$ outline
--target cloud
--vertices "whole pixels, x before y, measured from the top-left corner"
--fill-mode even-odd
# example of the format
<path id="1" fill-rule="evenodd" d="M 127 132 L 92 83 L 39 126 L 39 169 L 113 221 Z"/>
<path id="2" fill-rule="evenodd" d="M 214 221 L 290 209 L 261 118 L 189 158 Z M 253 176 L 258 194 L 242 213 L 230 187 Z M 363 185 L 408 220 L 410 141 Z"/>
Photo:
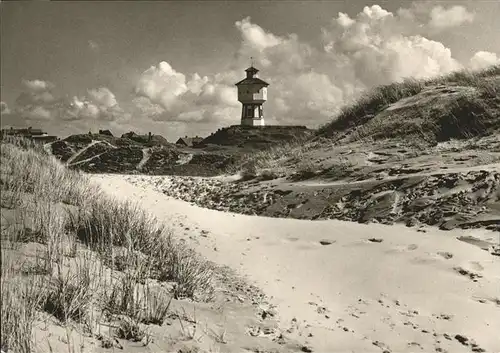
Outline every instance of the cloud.
<path id="1" fill-rule="evenodd" d="M 8 106 L 8 104 L 2 101 L 0 101 L 0 112 L 2 115 L 6 114 L 10 114 L 11 112 Z"/>
<path id="2" fill-rule="evenodd" d="M 65 116 L 66 121 L 67 120 L 94 119 L 98 119 L 100 115 L 101 111 L 100 111 L 99 107 L 84 98 L 81 98 L 74 96 L 69 104 L 69 109 L 67 109 Z"/>
<path id="3" fill-rule="evenodd" d="M 354 75 L 353 79 L 362 85 L 368 87 L 400 80 L 406 77 L 425 78 L 459 69 L 461 65 L 452 57 L 451 51 L 441 43 L 426 38 L 418 34 L 412 35 L 406 35 L 400 28 L 402 19 L 374 4 L 371 8 L 367 7 L 354 19 L 350 19 L 346 14 L 340 14 L 334 22 L 328 27 L 323 29 L 324 50 L 330 54 L 333 63 Z"/>
<path id="4" fill-rule="evenodd" d="M 475 14 L 462 5 L 457 5 L 446 7 L 439 5 L 431 7 L 429 2 L 421 2 L 413 1 L 409 7 L 397 9 L 395 19 L 400 22 L 399 26 L 401 30 L 413 31 L 417 30 L 425 34 L 434 34 L 469 23 L 472 23 L 475 19 Z"/>
<path id="5" fill-rule="evenodd" d="M 250 22 L 250 17 L 247 17 L 242 20 L 235 23 L 236 27 L 241 33 L 243 37 L 243 41 L 259 51 L 276 46 L 282 43 L 282 39 L 276 36 L 271 33 L 267 33 L 259 26 Z"/>
<path id="6" fill-rule="evenodd" d="M 88 96 L 79 97 L 75 96 L 68 102 L 65 102 L 63 112 L 64 116 L 62 118 L 66 120 L 93 120 L 112 121 L 125 119 L 125 113 L 119 105 L 115 96 L 109 89 L 105 87 L 95 89 L 91 89 L 87 91 Z"/>
<path id="7" fill-rule="evenodd" d="M 181 122 L 205 124 L 211 122 L 215 128 L 225 123 L 238 124 L 242 106 L 237 101 L 237 91 L 233 84 L 242 79 L 250 57 L 253 57 L 254 65 L 261 70 L 262 78 L 269 83 L 269 100 L 264 105 L 266 119 L 269 123 L 318 125 L 329 121 L 343 105 L 358 97 L 361 92 L 375 86 L 402 80 L 408 77 L 425 78 L 448 73 L 463 67 L 444 44 L 427 37 L 446 18 L 450 27 L 472 20 L 471 14 L 462 6 L 445 8 L 440 5 L 430 9 L 417 4 L 393 13 L 378 5 L 366 6 L 354 18 L 340 12 L 321 32 L 321 48 L 303 41 L 294 33 L 281 36 L 267 31 L 247 17 L 235 22 L 235 27 L 241 38 L 240 46 L 227 70 L 213 76 L 206 76 L 196 73 L 188 77 L 165 61 L 144 71 L 136 85 L 135 91 L 140 100 L 135 100 L 136 109 L 147 118 L 157 121 Z"/>
<path id="8" fill-rule="evenodd" d="M 88 92 L 90 99 L 91 100 L 103 108 L 112 108 L 117 106 L 118 104 L 115 96 L 109 89 L 105 87 L 100 87 L 102 88 L 88 90 Z"/>
<path id="9" fill-rule="evenodd" d="M 439 29 L 454 27 L 473 22 L 475 15 L 467 10 L 464 6 L 459 5 L 455 5 L 448 8 L 444 8 L 443 6 L 437 6 L 432 9 L 430 13 L 430 17 L 429 26 Z"/>
<path id="10" fill-rule="evenodd" d="M 22 82 L 25 90 L 17 97 L 16 104 L 21 106 L 36 105 L 43 104 L 41 105 L 49 104 L 55 101 L 52 91 L 54 86 L 51 82 L 40 80 L 23 80 Z"/>
<path id="11" fill-rule="evenodd" d="M 125 112 L 120 106 L 114 94 L 106 86 L 88 90 L 85 96 L 57 96 L 53 91 L 55 87 L 51 82 L 38 80 L 26 80 L 22 82 L 24 88 L 15 101 L 14 106 L 10 109 L 2 104 L 2 114 L 3 124 L 26 126 L 40 126 L 44 128 L 52 128 L 56 130 L 66 129 L 66 125 L 71 121 L 71 131 L 92 128 L 96 123 L 104 128 L 113 122 L 123 122 L 130 119 L 130 114 Z"/>
<path id="12" fill-rule="evenodd" d="M 500 57 L 495 53 L 484 51 L 480 51 L 475 53 L 473 57 L 470 59 L 469 66 L 474 70 L 483 69 L 493 65 L 500 65 Z"/>
<path id="13" fill-rule="evenodd" d="M 158 66 L 151 66 L 148 70 L 144 71 L 136 85 L 135 91 L 137 95 L 149 98 L 154 103 L 161 105 L 167 110 L 172 108 L 177 99 L 177 97 L 185 93 L 188 89 L 186 83 L 186 79 L 185 75 L 174 70 L 169 63 L 163 61 L 158 64 Z"/>
<path id="14" fill-rule="evenodd" d="M 204 122 L 211 120 L 217 120 L 222 112 L 239 105 L 235 88 L 224 83 L 226 77 L 222 76 L 213 77 L 201 76 L 195 72 L 188 81 L 185 75 L 177 71 L 168 63 L 164 61 L 155 66 L 151 67 L 143 72 L 136 85 L 135 92 L 138 98 L 133 101 L 138 110 L 154 120 L 163 121 Z"/>
<path id="15" fill-rule="evenodd" d="M 49 91 L 54 88 L 54 85 L 50 82 L 36 79 L 34 80 L 24 80 L 22 81 L 24 86 L 31 92 L 42 92 Z"/>
<path id="16" fill-rule="evenodd" d="M 52 115 L 50 111 L 45 108 L 41 106 L 37 106 L 32 109 L 25 112 L 25 117 L 29 120 L 51 120 L 53 116 Z"/>

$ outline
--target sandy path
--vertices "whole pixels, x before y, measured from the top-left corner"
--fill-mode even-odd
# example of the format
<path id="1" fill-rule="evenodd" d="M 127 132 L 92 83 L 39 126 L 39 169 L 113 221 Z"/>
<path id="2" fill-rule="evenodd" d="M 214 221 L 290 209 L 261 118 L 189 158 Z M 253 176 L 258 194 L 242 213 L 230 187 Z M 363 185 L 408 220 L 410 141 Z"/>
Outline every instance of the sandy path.
<path id="1" fill-rule="evenodd" d="M 480 347 L 489 352 L 500 352 L 500 259 L 477 247 L 457 240 L 455 236 L 475 233 L 462 231 L 451 232 L 429 231 L 424 233 L 401 226 L 367 225 L 332 220 L 324 221 L 306 221 L 237 215 L 205 209 L 162 195 L 144 182 L 144 186 L 134 186 L 125 180 L 136 176 L 105 175 L 92 177 L 109 193 L 120 199 L 135 200 L 159 218 L 169 223 L 177 234 L 186 235 L 186 239 L 195 238 L 192 245 L 210 260 L 233 267 L 261 287 L 277 306 L 280 317 L 284 335 L 304 340 L 315 352 L 431 352 L 440 350 L 451 352 L 470 352 Z M 368 238 L 381 238 L 383 242 L 370 242 Z M 206 238 L 200 235 L 202 229 L 210 232 Z M 322 239 L 328 240 L 332 244 L 320 245 Z M 460 344 L 461 337 L 466 337 L 470 340 Z M 144 181 L 148 177 L 137 176 Z"/>
<path id="2" fill-rule="evenodd" d="M 91 147 L 99 143 L 101 143 L 101 141 L 93 140 L 93 141 L 83 148 L 78 151 L 69 158 L 66 163 L 69 165 L 70 164 L 80 155 Z"/>
<path id="3" fill-rule="evenodd" d="M 143 156 L 141 160 L 138 164 L 136 168 L 138 170 L 142 170 L 143 166 L 147 163 L 151 155 L 151 153 L 150 148 L 143 148 L 142 150 Z"/>

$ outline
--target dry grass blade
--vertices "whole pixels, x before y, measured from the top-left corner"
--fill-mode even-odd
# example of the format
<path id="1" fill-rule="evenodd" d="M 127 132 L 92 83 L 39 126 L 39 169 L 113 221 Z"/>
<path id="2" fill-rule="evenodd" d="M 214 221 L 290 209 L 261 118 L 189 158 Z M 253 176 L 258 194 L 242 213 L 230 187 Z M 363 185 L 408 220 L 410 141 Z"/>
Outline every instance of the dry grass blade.
<path id="1" fill-rule="evenodd" d="M 141 323 L 148 324 L 163 325 L 164 321 L 168 317 L 169 313 L 170 306 L 174 296 L 168 296 L 163 290 L 159 290 L 153 291 L 147 286 L 145 296 L 145 309 L 141 316 Z"/>
<path id="2" fill-rule="evenodd" d="M 45 295 L 41 278 L 37 276 L 28 280 L 27 278 L 17 276 L 13 271 L 14 266 L 8 263 L 7 258 L 3 252 L 2 257 L 1 294 L 1 323 L 0 328 L 1 332 L 0 345 L 1 349 L 6 352 L 31 352 L 34 346 L 32 340 L 32 331 L 33 323 L 36 317 L 36 312 Z"/>
<path id="3" fill-rule="evenodd" d="M 86 261 L 82 264 L 78 264 L 75 273 L 63 272 L 62 265 L 58 267 L 58 275 L 49 285 L 47 294 L 42 306 L 43 310 L 51 314 L 64 323 L 71 319 L 78 322 L 84 322 L 87 318 L 88 311 L 95 292 L 93 285 L 92 276 L 90 269 L 90 264 Z"/>

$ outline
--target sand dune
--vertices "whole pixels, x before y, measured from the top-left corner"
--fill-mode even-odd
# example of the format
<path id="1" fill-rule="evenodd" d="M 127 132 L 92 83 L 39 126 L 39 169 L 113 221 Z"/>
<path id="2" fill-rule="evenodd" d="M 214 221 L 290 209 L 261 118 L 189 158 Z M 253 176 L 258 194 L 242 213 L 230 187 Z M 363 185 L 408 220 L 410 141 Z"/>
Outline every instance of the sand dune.
<path id="1" fill-rule="evenodd" d="M 277 309 L 283 336 L 300 340 L 314 352 L 500 352 L 500 259 L 470 242 L 460 241 L 457 237 L 474 237 L 490 242 L 499 242 L 498 235 L 484 230 L 457 230 L 443 232 L 429 228 L 424 232 L 402 226 L 368 225 L 333 220 L 321 221 L 270 218 L 240 215 L 205 209 L 166 196 L 145 182 L 133 185 L 120 175 L 92 176 L 107 192 L 120 199 L 134 200 L 159 218 L 171 225 L 176 234 L 182 235 L 199 252 L 214 262 L 232 267 L 263 290 Z"/>

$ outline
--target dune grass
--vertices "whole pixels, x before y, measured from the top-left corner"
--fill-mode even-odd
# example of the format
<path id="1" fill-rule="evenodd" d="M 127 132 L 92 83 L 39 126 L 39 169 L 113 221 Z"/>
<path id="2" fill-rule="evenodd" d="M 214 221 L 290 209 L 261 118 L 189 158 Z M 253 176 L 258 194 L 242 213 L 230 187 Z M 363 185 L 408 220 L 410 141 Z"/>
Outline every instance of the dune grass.
<path id="1" fill-rule="evenodd" d="M 285 176 L 290 169 L 299 170 L 304 172 L 313 170 L 314 166 L 312 162 L 304 158 L 306 152 L 316 147 L 318 143 L 309 142 L 305 139 L 297 139 L 292 141 L 272 146 L 266 149 L 246 154 L 241 157 L 238 162 L 230 166 L 225 172 L 229 174 L 234 174 L 238 173 L 243 180 L 248 180 L 256 178 L 263 180 L 270 180 Z"/>
<path id="2" fill-rule="evenodd" d="M 172 298 L 189 298 L 208 301 L 213 295 L 213 267 L 189 248 L 176 240 L 169 229 L 132 203 L 119 202 L 107 196 L 82 173 L 66 168 L 40 146 L 23 139 L 5 137 L 1 143 L 0 177 L 2 216 L 2 256 L 1 297 L 2 303 L 0 348 L 5 352 L 31 352 L 39 342 L 34 342 L 33 325 L 46 313 L 67 327 L 76 325 L 84 332 L 94 334 L 103 320 L 121 319 L 125 339 L 131 335 L 131 323 L 161 324 L 167 315 Z M 173 283 L 173 291 L 157 290 L 160 282 Z M 25 256 L 25 250 L 37 248 L 36 255 Z M 74 350 L 68 338 L 68 351 Z"/>
<path id="3" fill-rule="evenodd" d="M 482 107 L 482 100 L 490 98 L 493 99 L 497 97 L 500 89 L 497 81 L 488 79 L 500 75 L 500 65 L 496 65 L 482 70 L 476 71 L 464 70 L 453 72 L 449 74 L 425 80 L 406 79 L 401 82 L 397 82 L 387 85 L 380 86 L 368 91 L 353 104 L 341 108 L 341 112 L 330 122 L 320 127 L 317 132 L 317 136 L 330 137 L 334 136 L 335 132 L 343 131 L 354 128 L 367 122 L 380 112 L 392 104 L 404 98 L 410 97 L 419 93 L 427 87 L 432 86 L 445 85 L 471 87 L 479 90 L 479 96 L 468 100 L 466 96 L 459 103 L 455 110 L 449 112 L 449 115 L 458 115 L 461 108 L 468 110 Z"/>
<path id="4" fill-rule="evenodd" d="M 1 314 L 0 337 L 1 335 L 0 348 L 5 352 L 31 352 L 33 346 L 32 337 L 32 331 L 38 310 L 44 299 L 43 285 L 39 277 L 35 276 L 30 282 L 18 275 L 13 260 L 7 253 L 2 244 L 1 291 Z"/>

